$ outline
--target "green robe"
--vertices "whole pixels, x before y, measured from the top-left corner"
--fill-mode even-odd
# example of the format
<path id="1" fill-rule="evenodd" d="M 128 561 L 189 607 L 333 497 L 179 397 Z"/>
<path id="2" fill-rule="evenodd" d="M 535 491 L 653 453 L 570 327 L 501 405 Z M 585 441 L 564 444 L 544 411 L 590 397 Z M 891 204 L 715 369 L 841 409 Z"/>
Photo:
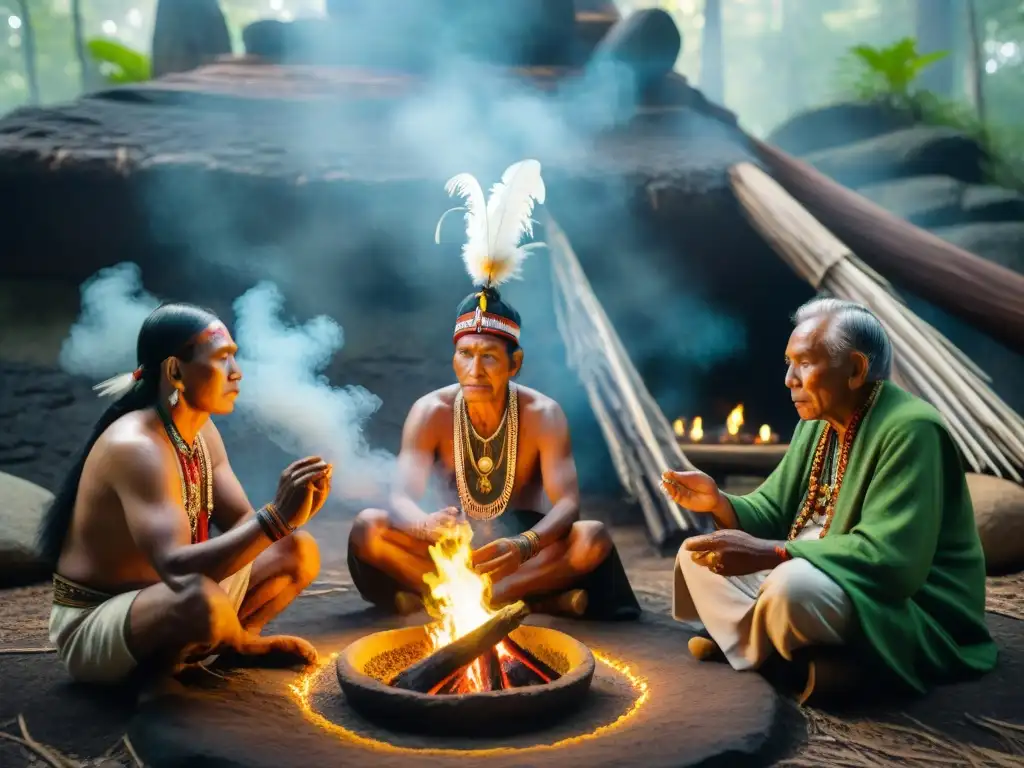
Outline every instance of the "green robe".
<path id="1" fill-rule="evenodd" d="M 853 647 L 867 652 L 915 690 L 923 692 L 932 685 L 992 669 L 998 654 L 985 622 L 985 563 L 959 453 L 936 408 L 886 381 L 856 434 L 831 527 L 823 538 L 788 542 L 785 549 L 794 557 L 804 558 L 832 578 L 851 599 L 859 620 L 859 630 L 851 640 Z M 785 540 L 807 489 L 814 450 L 825 423 L 801 422 L 781 463 L 755 492 L 744 496 L 729 496 L 742 529 L 758 538 Z"/>

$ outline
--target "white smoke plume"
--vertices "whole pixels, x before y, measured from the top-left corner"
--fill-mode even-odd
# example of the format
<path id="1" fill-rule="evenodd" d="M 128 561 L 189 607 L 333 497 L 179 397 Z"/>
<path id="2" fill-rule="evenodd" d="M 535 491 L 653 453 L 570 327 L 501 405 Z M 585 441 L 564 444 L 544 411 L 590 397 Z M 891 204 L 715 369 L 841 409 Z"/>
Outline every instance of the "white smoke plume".
<path id="1" fill-rule="evenodd" d="M 335 463 L 335 495 L 339 492 L 346 498 L 368 499 L 377 497 L 393 475 L 395 457 L 390 452 L 370 447 L 363 434 L 367 421 L 382 405 L 381 399 L 361 386 L 334 387 L 322 372 L 344 343 L 343 328 L 331 318 L 321 315 L 300 326 L 288 326 L 279 319 L 283 306 L 283 296 L 273 283 L 261 282 L 234 302 L 239 361 L 244 377 L 238 403 L 240 411 L 285 451 L 295 455 L 315 453 Z"/>
<path id="2" fill-rule="evenodd" d="M 160 303 L 158 299 L 145 291 L 142 284 L 141 269 L 135 263 L 123 263 L 101 270 L 84 282 L 81 288 L 81 312 L 62 346 L 58 361 L 61 368 L 71 373 L 100 380 L 113 375 L 133 371 L 136 366 L 136 344 L 138 333 L 145 319 Z"/>
<path id="3" fill-rule="evenodd" d="M 386 491 L 393 473 L 395 457 L 387 451 L 371 448 L 363 435 L 367 420 L 380 408 L 381 399 L 359 386 L 333 387 L 322 372 L 344 345 L 342 326 L 327 316 L 318 316 L 302 325 L 289 325 L 282 321 L 283 296 L 273 283 L 261 282 L 234 301 L 236 333 L 243 379 L 236 413 L 292 456 L 316 454 L 336 463 L 332 497 L 353 500 L 377 499 Z M 58 362 L 65 371 L 98 380 L 136 368 L 136 338 L 145 318 L 161 302 L 143 289 L 140 267 L 129 262 L 102 270 L 84 283 L 81 292 L 82 310 L 63 345 Z"/>

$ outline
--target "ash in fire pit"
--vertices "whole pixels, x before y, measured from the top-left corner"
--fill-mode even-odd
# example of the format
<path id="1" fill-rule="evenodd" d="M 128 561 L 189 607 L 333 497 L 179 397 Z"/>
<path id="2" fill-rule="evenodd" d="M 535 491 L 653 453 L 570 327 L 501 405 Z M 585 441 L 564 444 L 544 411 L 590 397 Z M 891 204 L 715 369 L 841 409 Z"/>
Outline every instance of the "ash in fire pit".
<path id="1" fill-rule="evenodd" d="M 424 626 L 375 633 L 353 643 L 342 652 L 337 661 L 338 681 L 347 699 L 360 714 L 401 730 L 427 730 L 433 733 L 505 733 L 549 722 L 572 711 L 585 697 L 596 669 L 593 655 L 586 646 L 562 632 L 540 627 L 520 626 L 529 613 L 525 603 L 518 602 L 495 611 L 488 607 L 489 585 L 485 577 L 476 574 L 471 565 L 471 528 L 460 524 L 429 550 L 438 571 L 425 577 L 431 592 L 426 606 L 438 621 Z"/>

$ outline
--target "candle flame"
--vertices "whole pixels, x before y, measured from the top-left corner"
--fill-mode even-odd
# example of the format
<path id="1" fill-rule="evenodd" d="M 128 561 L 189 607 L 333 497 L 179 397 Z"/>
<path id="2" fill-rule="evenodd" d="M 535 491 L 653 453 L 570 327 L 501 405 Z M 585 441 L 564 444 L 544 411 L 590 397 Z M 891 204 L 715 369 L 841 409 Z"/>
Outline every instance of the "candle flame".
<path id="1" fill-rule="evenodd" d="M 732 410 L 727 418 L 726 423 L 727 430 L 729 435 L 736 436 L 744 422 L 743 409 L 743 405 L 739 404 Z"/>
<path id="2" fill-rule="evenodd" d="M 768 443 L 771 439 L 771 435 L 772 435 L 770 426 L 767 424 L 763 424 L 759 429 L 758 436 L 760 441 L 764 443 Z"/>
<path id="3" fill-rule="evenodd" d="M 703 437 L 702 417 L 698 416 L 693 419 L 692 426 L 690 432 L 690 439 L 695 442 L 699 442 Z"/>
<path id="4" fill-rule="evenodd" d="M 674 431 L 677 436 L 681 437 L 685 435 L 685 420 L 679 418 L 674 421 L 673 426 Z"/>

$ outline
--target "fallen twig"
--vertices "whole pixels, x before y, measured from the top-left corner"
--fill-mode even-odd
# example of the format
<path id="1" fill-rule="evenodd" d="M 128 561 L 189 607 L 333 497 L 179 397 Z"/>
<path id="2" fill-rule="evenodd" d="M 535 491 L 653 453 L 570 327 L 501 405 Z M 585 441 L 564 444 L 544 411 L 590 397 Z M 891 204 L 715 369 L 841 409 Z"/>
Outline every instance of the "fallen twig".
<path id="1" fill-rule="evenodd" d="M 133 746 L 127 734 L 123 738 L 124 744 L 129 754 L 137 767 L 138 768 L 145 768 L 143 762 L 138 755 Z"/>
<path id="2" fill-rule="evenodd" d="M 32 654 L 55 653 L 56 649 L 52 647 L 44 647 L 34 648 L 24 647 L 22 648 L 4 648 L 0 649 L 0 655 L 21 655 Z"/>

